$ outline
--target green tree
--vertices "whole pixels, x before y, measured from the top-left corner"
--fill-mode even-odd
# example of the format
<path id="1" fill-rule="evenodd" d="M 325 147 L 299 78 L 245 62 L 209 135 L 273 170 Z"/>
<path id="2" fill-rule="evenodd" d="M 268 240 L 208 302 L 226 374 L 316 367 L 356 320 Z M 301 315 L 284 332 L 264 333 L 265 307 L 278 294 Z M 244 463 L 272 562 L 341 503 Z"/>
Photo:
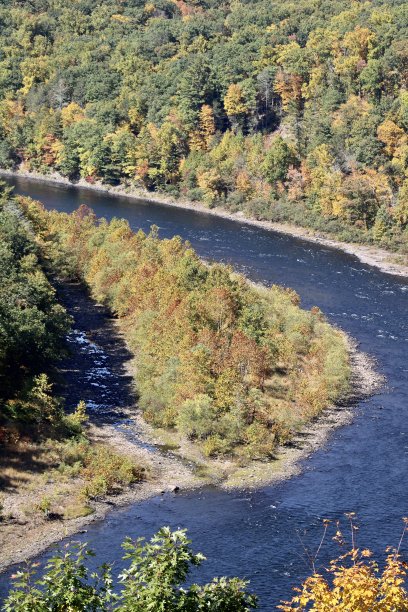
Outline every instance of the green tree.
<path id="1" fill-rule="evenodd" d="M 17 572 L 15 583 L 6 600 L 3 609 L 7 612 L 45 612 L 49 610 L 56 612 L 105 612 L 109 611 L 124 612 L 143 612 L 147 610 L 167 612 L 204 612 L 208 610 L 224 612 L 246 612 L 257 607 L 257 598 L 247 592 L 247 583 L 237 578 L 220 578 L 203 585 L 193 584 L 189 587 L 184 586 L 192 568 L 200 565 L 205 558 L 202 554 L 192 552 L 185 530 L 172 531 L 164 526 L 148 543 L 141 538 L 134 542 L 128 538 L 123 545 L 126 552 L 124 559 L 130 562 L 119 576 L 118 592 L 114 593 L 110 566 L 105 564 L 99 571 L 90 576 L 85 561 L 93 553 L 84 545 L 57 555 L 48 562 L 45 573 L 40 580 L 33 581 L 34 568 L 29 566 L 27 570 Z"/>
<path id="2" fill-rule="evenodd" d="M 271 146 L 267 152 L 262 168 L 263 174 L 271 186 L 276 186 L 277 181 L 285 181 L 290 166 L 294 160 L 293 152 L 287 143 L 279 136 L 274 139 Z"/>

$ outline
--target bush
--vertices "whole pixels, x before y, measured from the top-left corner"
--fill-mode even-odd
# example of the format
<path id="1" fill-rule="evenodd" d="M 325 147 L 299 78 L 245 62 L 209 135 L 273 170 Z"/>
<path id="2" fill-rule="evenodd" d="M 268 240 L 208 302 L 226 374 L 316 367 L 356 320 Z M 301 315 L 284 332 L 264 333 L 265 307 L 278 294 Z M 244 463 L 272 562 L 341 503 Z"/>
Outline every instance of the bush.
<path id="1" fill-rule="evenodd" d="M 384 563 L 380 564 L 373 560 L 371 551 L 367 549 L 357 549 L 355 542 L 355 535 L 357 528 L 354 524 L 352 512 L 350 518 L 352 537 L 352 548 L 337 559 L 333 560 L 322 576 L 316 569 L 316 560 L 327 531 L 328 523 L 327 521 L 321 543 L 315 555 L 308 553 L 308 558 L 312 560 L 313 574 L 305 580 L 301 587 L 294 590 L 298 593 L 290 600 L 277 607 L 284 612 L 298 611 L 303 612 L 313 610 L 320 612 L 335 610 L 348 610 L 355 612 L 408 612 L 408 594 L 406 588 L 407 564 L 401 559 L 400 550 L 408 523 L 408 519 L 404 519 L 404 530 L 397 549 L 387 549 L 388 554 Z M 334 539 L 343 546 L 346 542 L 343 536 L 338 527 Z"/>
<path id="2" fill-rule="evenodd" d="M 215 424 L 216 412 L 213 406 L 212 400 L 208 395 L 200 394 L 193 398 L 184 402 L 181 407 L 177 419 L 177 424 L 180 431 L 187 436 L 191 438 L 205 439 L 213 432 Z"/>
<path id="3" fill-rule="evenodd" d="M 124 557 L 129 563 L 119 576 L 120 588 L 117 594 L 113 594 L 112 586 L 111 567 L 106 564 L 90 576 L 85 562 L 92 553 L 85 545 L 74 546 L 56 555 L 48 562 L 41 580 L 34 581 L 35 565 L 29 566 L 27 570 L 18 571 L 14 578 L 15 586 L 10 591 L 4 605 L 5 612 L 42 612 L 46 610 L 81 612 L 107 612 L 113 610 L 117 612 L 141 612 L 162 610 L 166 612 L 202 612 L 207 611 L 246 612 L 257 607 L 256 597 L 247 592 L 247 583 L 237 578 L 220 578 L 203 585 L 193 584 L 186 586 L 186 581 L 192 568 L 200 565 L 205 558 L 202 554 L 193 553 L 185 531 L 181 530 L 172 532 L 165 526 L 147 543 L 142 537 L 134 542 L 127 538 L 123 545 L 126 552 Z"/>
<path id="4" fill-rule="evenodd" d="M 85 496 L 92 498 L 119 492 L 123 487 L 144 479 L 144 468 L 136 465 L 129 459 L 113 451 L 108 447 L 100 445 L 94 448 L 90 447 L 83 460 L 84 466 L 80 473 L 85 478 L 87 483 L 84 487 L 83 492 Z"/>

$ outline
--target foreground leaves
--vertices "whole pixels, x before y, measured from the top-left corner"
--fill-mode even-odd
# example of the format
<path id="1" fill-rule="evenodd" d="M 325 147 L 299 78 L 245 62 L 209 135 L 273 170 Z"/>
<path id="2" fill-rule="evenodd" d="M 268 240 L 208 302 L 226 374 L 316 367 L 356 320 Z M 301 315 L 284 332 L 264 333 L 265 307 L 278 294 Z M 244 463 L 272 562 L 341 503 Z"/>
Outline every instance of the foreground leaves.
<path id="1" fill-rule="evenodd" d="M 32 581 L 37 565 L 33 564 L 23 571 L 18 572 L 14 578 L 14 587 L 10 592 L 3 608 L 4 612 L 105 612 L 113 610 L 123 612 L 198 612 L 210 610 L 214 612 L 246 612 L 257 607 L 256 597 L 246 592 L 247 583 L 237 578 L 220 578 L 203 585 L 193 584 L 188 587 L 184 585 L 192 567 L 200 565 L 205 558 L 202 554 L 192 552 L 185 530 L 172 531 L 164 526 L 148 543 L 142 537 L 134 542 L 128 537 L 123 546 L 126 552 L 124 559 L 130 561 L 129 566 L 119 575 L 119 587 L 114 591 L 110 565 L 106 564 L 90 575 L 85 562 L 93 554 L 84 544 L 68 548 L 51 559 L 46 566 L 44 575 L 40 580 Z"/>

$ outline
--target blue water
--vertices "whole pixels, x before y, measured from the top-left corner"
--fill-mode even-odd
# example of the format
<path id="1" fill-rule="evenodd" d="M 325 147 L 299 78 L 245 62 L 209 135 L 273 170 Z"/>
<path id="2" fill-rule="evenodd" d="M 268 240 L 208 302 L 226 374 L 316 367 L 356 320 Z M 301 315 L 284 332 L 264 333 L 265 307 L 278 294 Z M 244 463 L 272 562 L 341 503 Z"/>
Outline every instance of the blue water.
<path id="1" fill-rule="evenodd" d="M 111 514 L 106 521 L 92 525 L 82 537 L 97 553 L 97 562 L 114 559 L 119 568 L 121 555 L 120 543 L 125 536 L 151 535 L 163 524 L 186 527 L 197 548 L 204 552 L 208 559 L 198 576 L 202 579 L 218 574 L 246 576 L 251 582 L 251 588 L 260 595 L 263 610 L 272 610 L 279 600 L 290 596 L 292 587 L 309 571 L 303 549 L 304 543 L 317 547 L 321 532 L 321 517 L 340 518 L 348 511 L 355 511 L 359 519 L 358 543 L 381 553 L 386 547 L 397 543 L 402 527 L 401 517 L 408 515 L 408 281 L 379 271 L 362 263 L 355 257 L 299 239 L 208 215 L 80 189 L 24 179 L 12 179 L 17 193 L 28 195 L 43 202 L 47 207 L 69 212 L 83 203 L 92 207 L 98 216 L 127 218 L 132 228 L 147 230 L 153 224 L 158 225 L 161 238 L 178 234 L 190 241 L 200 256 L 229 263 L 255 281 L 280 284 L 294 288 L 301 295 L 303 307 L 319 306 L 329 319 L 355 337 L 361 349 L 376 358 L 378 371 L 386 376 L 387 384 L 378 394 L 356 405 L 353 423 L 335 431 L 326 446 L 304 462 L 302 474 L 283 483 L 254 492 L 228 493 L 209 487 L 198 491 L 162 496 Z M 322 549 L 321 564 L 338 551 L 329 537 Z"/>

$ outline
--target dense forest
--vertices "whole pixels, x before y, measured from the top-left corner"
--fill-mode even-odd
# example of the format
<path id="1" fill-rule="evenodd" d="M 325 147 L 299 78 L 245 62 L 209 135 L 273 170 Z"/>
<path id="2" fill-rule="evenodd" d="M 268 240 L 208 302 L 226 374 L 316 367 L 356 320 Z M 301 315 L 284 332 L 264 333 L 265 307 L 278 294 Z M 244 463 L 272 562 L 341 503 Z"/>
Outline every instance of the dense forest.
<path id="1" fill-rule="evenodd" d="M 408 219 L 408 95 L 407 6 L 403 0 L 341 1 L 335 0 L 293 1 L 154 0 L 146 3 L 140 0 L 81 0 L 72 4 L 56 0 L 4 0 L 0 9 L 0 166 L 8 169 L 19 166 L 44 173 L 56 171 L 67 177 L 158 190 L 271 220 L 292 221 L 334 233 L 342 238 L 379 243 L 407 253 Z"/>
<path id="2" fill-rule="evenodd" d="M 50 392 L 50 386 L 45 373 L 62 354 L 66 334 L 69 328 L 70 320 L 65 310 L 56 300 L 55 291 L 47 279 L 39 263 L 39 253 L 33 233 L 16 204 L 10 201 L 8 192 L 4 189 L 0 202 L 0 444 L 14 438 L 22 427 L 29 431 L 31 436 L 42 435 L 61 425 L 62 417 L 61 408 Z"/>
<path id="3" fill-rule="evenodd" d="M 36 231 L 43 252 L 60 275 L 85 281 L 97 301 L 105 303 L 118 316 L 130 346 L 136 357 L 136 379 L 140 405 L 146 418 L 157 427 L 174 428 L 199 444 L 206 456 L 214 456 L 232 453 L 243 458 L 256 459 L 273 456 L 278 444 L 286 442 L 301 425 L 318 414 L 347 390 L 349 373 L 348 350 L 344 335 L 329 325 L 318 308 L 306 312 L 299 307 L 299 298 L 294 291 L 274 286 L 270 289 L 254 286 L 223 264 L 205 265 L 189 245 L 178 237 L 161 241 L 155 228 L 147 235 L 141 231 L 134 234 L 125 220 L 98 220 L 89 208 L 82 206 L 72 215 L 45 210 L 41 205 L 23 197 L 20 203 Z"/>

